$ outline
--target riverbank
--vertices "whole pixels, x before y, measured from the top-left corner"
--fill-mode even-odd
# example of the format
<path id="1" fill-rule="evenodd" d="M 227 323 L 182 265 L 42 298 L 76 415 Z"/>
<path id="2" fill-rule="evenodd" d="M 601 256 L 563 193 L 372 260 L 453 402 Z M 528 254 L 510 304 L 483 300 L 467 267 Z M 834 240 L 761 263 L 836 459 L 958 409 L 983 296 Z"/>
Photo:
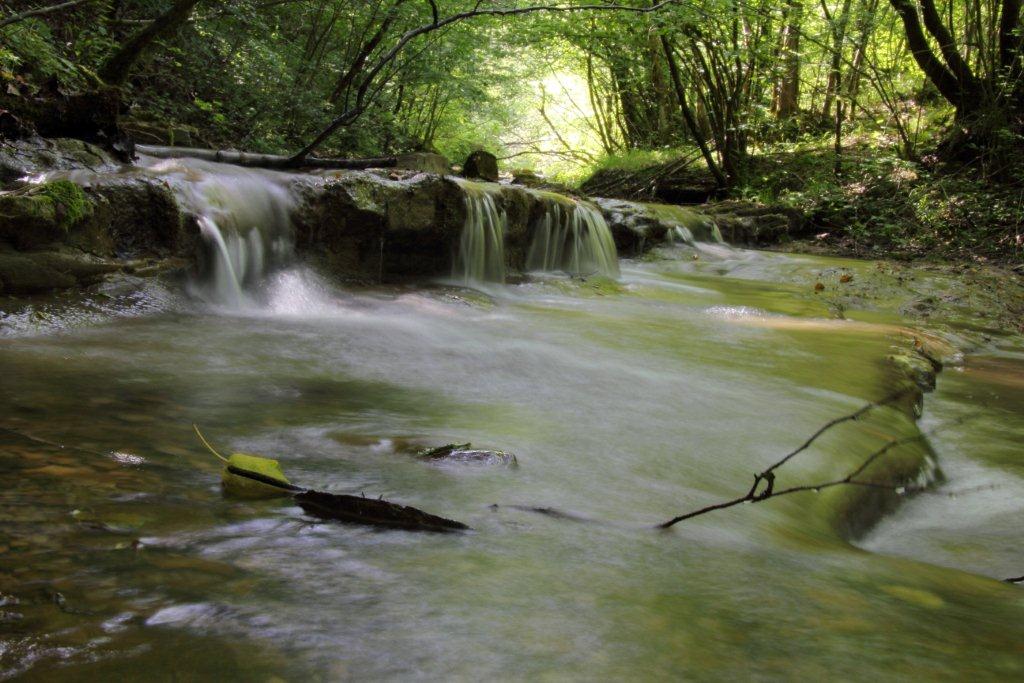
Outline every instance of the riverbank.
<path id="1" fill-rule="evenodd" d="M 448 276 L 473 201 L 485 201 L 506 224 L 501 266 L 515 272 L 526 268 L 534 232 L 548 210 L 574 212 L 577 199 L 519 185 L 479 185 L 409 169 L 295 174 L 250 170 L 207 162 L 152 161 L 127 168 L 92 145 L 73 140 L 35 139 L 0 144 L 0 176 L 7 190 L 0 199 L 0 296 L 44 296 L 48 292 L 99 287 L 157 276 L 180 287 L 187 278 L 200 279 L 217 267 L 203 250 L 209 220 L 235 211 L 247 225 L 262 222 L 295 243 L 297 252 L 340 280 L 366 284 Z M 857 272 L 823 271 L 814 282 L 804 283 L 836 318 L 851 308 L 870 306 L 897 310 L 909 320 L 972 320 L 976 328 L 1019 334 L 1024 316 L 1024 284 L 1019 263 L 1004 263 L 977 254 L 971 260 L 942 261 L 933 253 L 928 260 L 906 258 L 906 251 L 882 252 L 881 244 L 845 249 L 847 232 L 812 235 L 819 219 L 795 206 L 732 200 L 688 207 L 597 198 L 594 205 L 608 225 L 619 256 L 632 258 L 668 241 L 712 244 L 715 240 L 777 251 L 875 259 L 875 266 Z M 273 253 L 261 254 L 252 268 L 272 267 Z M 248 206 L 250 194 L 265 198 Z M 920 273 L 931 273 L 924 288 Z M 4 308 L 20 308 L 13 299 Z M 231 218 L 222 228 L 233 230 Z"/>
<path id="2" fill-rule="evenodd" d="M 992 263 L 1024 273 L 1024 187 L 1017 179 L 993 179 L 981 168 L 944 166 L 931 156 L 917 162 L 903 160 L 890 151 L 848 139 L 837 173 L 833 149 L 813 139 L 805 144 L 790 144 L 752 157 L 741 183 L 729 193 L 741 213 L 790 216 L 788 224 L 775 218 L 749 236 L 750 243 L 783 250 L 862 258 L 878 258 L 931 263 Z M 697 161 L 663 161 L 646 166 L 628 158 L 619 161 L 612 159 L 582 185 L 583 191 L 600 190 L 628 199 L 672 198 L 699 205 L 714 195 L 713 182 Z M 729 213 L 732 202 L 712 201 L 710 211 Z"/>

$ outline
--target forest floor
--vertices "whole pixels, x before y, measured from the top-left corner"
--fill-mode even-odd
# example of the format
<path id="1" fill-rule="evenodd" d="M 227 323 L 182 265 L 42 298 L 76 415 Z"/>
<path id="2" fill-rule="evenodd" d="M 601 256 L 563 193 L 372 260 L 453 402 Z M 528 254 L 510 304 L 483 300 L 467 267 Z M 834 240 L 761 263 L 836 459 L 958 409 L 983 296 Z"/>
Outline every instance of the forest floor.
<path id="1" fill-rule="evenodd" d="M 772 248 L 852 257 L 957 263 L 996 263 L 1024 272 L 1024 183 L 1019 176 L 995 182 L 984 170 L 972 167 L 951 169 L 926 156 L 921 162 L 909 162 L 876 145 L 854 142 L 844 150 L 840 172 L 836 173 L 834 151 L 820 140 L 804 145 L 794 145 L 754 156 L 743 183 L 731 192 L 731 198 L 797 210 L 806 218 L 800 230 L 787 236 Z M 670 187 L 700 179 L 701 173 L 696 161 L 680 170 L 677 162 L 663 162 L 644 168 L 620 169 L 641 178 L 657 177 L 656 183 Z M 602 174 L 616 173 L 614 163 L 603 167 Z"/>

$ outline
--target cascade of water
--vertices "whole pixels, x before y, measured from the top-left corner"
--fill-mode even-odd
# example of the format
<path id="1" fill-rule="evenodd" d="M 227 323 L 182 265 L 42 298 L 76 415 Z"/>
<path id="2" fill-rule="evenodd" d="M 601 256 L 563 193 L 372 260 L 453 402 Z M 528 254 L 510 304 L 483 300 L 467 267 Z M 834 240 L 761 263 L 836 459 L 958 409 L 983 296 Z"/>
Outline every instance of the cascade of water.
<path id="1" fill-rule="evenodd" d="M 486 184 L 459 180 L 459 184 L 462 189 L 467 213 L 453 267 L 452 277 L 465 283 L 487 281 L 504 282 L 506 269 L 504 240 L 508 222 L 506 213 L 498 209 L 494 196 L 494 190 Z"/>
<path id="2" fill-rule="evenodd" d="M 716 223 L 710 218 L 685 207 L 659 204 L 646 204 L 646 210 L 661 221 L 671 226 L 667 234 L 667 238 L 670 243 L 679 242 L 693 246 L 699 243 L 724 243 L 722 236 Z"/>
<path id="3" fill-rule="evenodd" d="M 261 281 L 271 268 L 287 263 L 292 254 L 293 239 L 290 214 L 295 202 L 287 187 L 288 175 L 190 159 L 159 160 L 143 157 L 142 162 L 148 172 L 166 179 L 185 208 L 197 217 L 203 238 L 208 246 L 206 267 L 200 277 L 189 286 L 193 294 L 210 302 L 238 306 L 247 302 L 246 290 Z"/>
<path id="4" fill-rule="evenodd" d="M 546 211 L 536 226 L 526 262 L 528 270 L 550 271 L 559 270 L 578 275 L 599 274 L 611 277 L 620 275 L 616 249 L 611 232 L 600 211 L 588 203 L 542 195 Z"/>

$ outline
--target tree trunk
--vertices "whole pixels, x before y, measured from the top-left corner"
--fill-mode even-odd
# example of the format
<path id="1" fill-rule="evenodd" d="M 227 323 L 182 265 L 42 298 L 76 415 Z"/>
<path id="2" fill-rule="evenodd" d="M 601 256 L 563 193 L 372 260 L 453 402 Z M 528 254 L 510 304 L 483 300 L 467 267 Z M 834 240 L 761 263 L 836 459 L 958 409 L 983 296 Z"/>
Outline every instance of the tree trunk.
<path id="1" fill-rule="evenodd" d="M 901 18 L 911 53 L 918 65 L 927 77 L 936 87 L 943 97 L 955 107 L 959 113 L 964 103 L 963 90 L 954 73 L 940 60 L 932 49 L 924 32 L 917 7 L 912 0 L 890 0 L 890 4 Z"/>
<path id="2" fill-rule="evenodd" d="M 171 34 L 187 21 L 193 9 L 201 0 L 177 0 L 171 7 L 147 26 L 127 40 L 100 68 L 98 74 L 109 85 L 121 85 L 127 80 L 132 68 L 138 59 L 153 42 Z"/>
<path id="3" fill-rule="evenodd" d="M 782 72 L 776 85 L 775 104 L 775 114 L 778 119 L 783 120 L 791 118 L 799 112 L 800 72 L 801 63 L 799 51 L 802 14 L 802 6 L 800 0 L 788 0 L 785 9 L 785 23 L 780 43 L 782 55 Z"/>
<path id="4" fill-rule="evenodd" d="M 691 135 L 697 144 L 709 170 L 715 178 L 720 187 L 727 187 L 729 183 L 727 178 L 715 161 L 697 123 L 686 97 L 685 91 L 679 74 L 679 70 L 668 39 L 662 35 L 661 43 L 670 75 L 676 94 L 682 115 Z"/>
<path id="5" fill-rule="evenodd" d="M 827 12 L 827 5 L 823 0 L 822 6 L 830 25 L 832 37 L 832 52 L 824 102 L 822 109 L 822 118 L 826 120 L 831 116 L 832 106 L 837 97 L 841 97 L 841 69 L 846 38 L 847 27 L 852 0 L 843 0 L 838 18 Z"/>

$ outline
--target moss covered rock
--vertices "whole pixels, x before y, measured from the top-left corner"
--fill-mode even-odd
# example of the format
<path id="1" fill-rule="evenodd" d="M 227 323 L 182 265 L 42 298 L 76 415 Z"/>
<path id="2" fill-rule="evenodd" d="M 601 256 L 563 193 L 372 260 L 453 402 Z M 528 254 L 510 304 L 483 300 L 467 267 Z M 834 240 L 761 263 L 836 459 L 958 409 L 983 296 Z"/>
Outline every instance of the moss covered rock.
<path id="1" fill-rule="evenodd" d="M 0 239 L 4 239 L 18 249 L 33 249 L 49 243 L 65 240 L 70 229 L 92 213 L 92 204 L 80 187 L 67 180 L 56 180 L 51 182 L 0 195 Z"/>
<path id="2" fill-rule="evenodd" d="M 69 244 L 96 253 L 135 258 L 145 256 L 163 257 L 174 254 L 183 255 L 193 253 L 197 245 L 197 231 L 188 229 L 184 216 L 168 183 L 156 178 L 113 175 L 96 178 L 86 190 L 93 203 L 94 210 L 91 216 L 76 226 L 69 237 Z"/>
<path id="3" fill-rule="evenodd" d="M 497 158 L 492 154 L 483 150 L 476 150 L 468 156 L 463 165 L 463 176 L 469 178 L 477 178 L 493 182 L 498 180 L 499 176 L 499 172 Z"/>
<path id="4" fill-rule="evenodd" d="M 450 269 L 452 246 L 457 239 L 465 214 L 461 191 L 454 183 L 433 175 L 418 175 L 399 181 L 381 178 L 369 172 L 349 172 L 330 173 L 326 180 L 301 181 L 295 189 L 301 201 L 293 217 L 299 249 L 315 255 L 328 269 L 341 276 L 363 281 L 392 280 L 409 276 L 438 275 Z"/>

